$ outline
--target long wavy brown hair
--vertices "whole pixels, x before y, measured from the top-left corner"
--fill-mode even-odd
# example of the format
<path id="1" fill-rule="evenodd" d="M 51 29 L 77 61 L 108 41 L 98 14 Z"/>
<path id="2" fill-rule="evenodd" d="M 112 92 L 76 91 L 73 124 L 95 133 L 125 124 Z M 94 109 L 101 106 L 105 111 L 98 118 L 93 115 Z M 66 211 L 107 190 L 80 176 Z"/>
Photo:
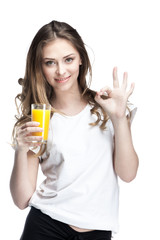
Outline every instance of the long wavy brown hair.
<path id="1" fill-rule="evenodd" d="M 13 133 L 13 139 L 15 136 L 17 127 L 31 120 L 31 103 L 42 103 L 51 104 L 54 95 L 54 91 L 53 87 L 49 85 L 42 71 L 42 51 L 44 46 L 50 42 L 58 38 L 69 40 L 80 54 L 82 65 L 80 66 L 78 79 L 79 87 L 83 97 L 88 103 L 92 105 L 91 113 L 97 115 L 97 120 L 93 123 L 88 123 L 94 126 L 98 124 L 103 131 L 108 120 L 108 116 L 101 106 L 94 100 L 96 92 L 90 89 L 90 87 L 92 76 L 92 70 L 90 61 L 86 50 L 85 45 L 81 37 L 75 29 L 66 23 L 57 21 L 53 21 L 43 26 L 39 31 L 38 31 L 33 40 L 29 49 L 26 62 L 26 67 L 25 74 L 24 78 L 20 78 L 18 81 L 22 88 L 22 92 L 16 96 L 15 101 L 17 106 L 18 114 L 16 117 L 16 122 L 14 126 Z M 58 110 L 52 108 L 52 112 L 51 116 Z M 86 76 L 89 75 L 89 79 L 87 83 Z M 17 100 L 19 100 L 21 104 L 17 105 Z M 98 110 L 101 109 L 101 111 Z"/>

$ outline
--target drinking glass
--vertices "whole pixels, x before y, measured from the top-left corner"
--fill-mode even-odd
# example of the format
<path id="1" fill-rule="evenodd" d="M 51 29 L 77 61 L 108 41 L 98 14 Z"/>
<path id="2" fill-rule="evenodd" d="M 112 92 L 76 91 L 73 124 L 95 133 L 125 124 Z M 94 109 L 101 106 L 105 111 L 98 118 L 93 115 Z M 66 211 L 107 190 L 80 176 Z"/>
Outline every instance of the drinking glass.
<path id="1" fill-rule="evenodd" d="M 43 143 L 47 143 L 48 138 L 49 124 L 50 120 L 51 106 L 48 104 L 33 104 L 31 105 L 32 121 L 40 122 L 39 123 L 41 124 L 37 127 L 43 128 L 43 132 L 35 132 L 31 135 L 36 136 L 41 136 L 43 137 L 42 141 Z"/>

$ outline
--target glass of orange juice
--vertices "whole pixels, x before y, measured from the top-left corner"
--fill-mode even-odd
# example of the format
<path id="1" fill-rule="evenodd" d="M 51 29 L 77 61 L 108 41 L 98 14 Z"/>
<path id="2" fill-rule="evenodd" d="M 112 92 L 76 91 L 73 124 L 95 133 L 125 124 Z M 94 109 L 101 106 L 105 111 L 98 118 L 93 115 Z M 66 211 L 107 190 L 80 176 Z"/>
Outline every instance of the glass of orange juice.
<path id="1" fill-rule="evenodd" d="M 39 123 L 41 124 L 37 127 L 43 128 L 43 132 L 35 132 L 31 134 L 34 136 L 41 136 L 43 137 L 42 141 L 43 143 L 47 143 L 48 138 L 49 124 L 50 120 L 51 106 L 46 104 L 33 104 L 31 105 L 32 121 L 40 122 Z"/>

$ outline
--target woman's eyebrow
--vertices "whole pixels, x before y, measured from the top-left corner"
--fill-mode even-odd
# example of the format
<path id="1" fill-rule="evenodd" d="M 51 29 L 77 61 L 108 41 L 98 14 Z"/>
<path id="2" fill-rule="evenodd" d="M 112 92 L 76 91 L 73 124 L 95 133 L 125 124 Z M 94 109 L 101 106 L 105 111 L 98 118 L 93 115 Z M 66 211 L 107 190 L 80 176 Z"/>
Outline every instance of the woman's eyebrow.
<path id="1" fill-rule="evenodd" d="M 72 53 L 63 57 L 64 58 L 70 57 L 71 56 L 76 54 Z M 55 60 L 55 58 L 53 58 L 45 57 L 44 60 L 47 60 L 45 59 L 50 60 Z"/>
<path id="2" fill-rule="evenodd" d="M 64 57 L 62 58 L 65 58 L 69 57 L 76 54 L 72 53 Z"/>

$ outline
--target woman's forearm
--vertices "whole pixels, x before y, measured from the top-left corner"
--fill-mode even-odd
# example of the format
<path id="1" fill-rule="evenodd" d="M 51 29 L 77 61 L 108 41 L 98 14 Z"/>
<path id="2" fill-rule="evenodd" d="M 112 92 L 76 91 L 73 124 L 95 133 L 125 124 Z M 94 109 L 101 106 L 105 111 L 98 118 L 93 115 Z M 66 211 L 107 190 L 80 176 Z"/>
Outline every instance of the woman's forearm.
<path id="1" fill-rule="evenodd" d="M 113 121 L 112 120 L 113 124 L 115 133 L 115 141 L 114 160 L 114 166 L 116 174 L 120 177 L 123 181 L 128 182 L 132 181 L 135 177 L 137 172 L 138 166 L 138 157 L 134 149 L 132 140 L 130 127 L 128 121 L 126 117 Z"/>
<path id="2" fill-rule="evenodd" d="M 29 199 L 30 199 L 34 191 L 34 189 L 30 181 L 28 168 L 28 164 L 27 153 L 24 153 L 26 152 L 16 150 L 15 153 L 15 155 L 14 164 L 10 181 L 10 188 L 13 200 L 16 205 L 21 209 L 23 209 L 27 207 Z"/>

